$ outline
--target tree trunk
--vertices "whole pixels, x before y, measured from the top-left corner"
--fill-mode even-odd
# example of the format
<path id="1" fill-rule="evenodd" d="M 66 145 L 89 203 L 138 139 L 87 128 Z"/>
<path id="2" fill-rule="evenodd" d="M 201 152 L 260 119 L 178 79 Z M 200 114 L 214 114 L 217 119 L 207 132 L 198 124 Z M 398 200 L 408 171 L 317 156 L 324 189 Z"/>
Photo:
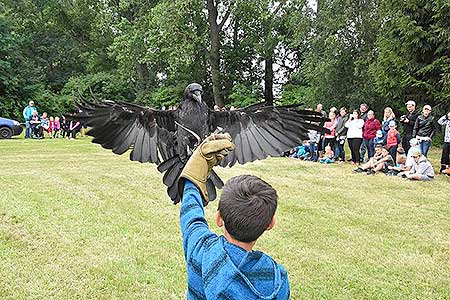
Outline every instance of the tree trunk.
<path id="1" fill-rule="evenodd" d="M 208 17 L 210 38 L 211 45 L 210 54 L 210 62 L 212 74 L 213 92 L 214 100 L 215 104 L 220 107 L 224 107 L 224 99 L 222 89 L 222 85 L 220 73 L 220 56 L 219 52 L 220 48 L 220 27 L 217 22 L 218 12 L 217 8 L 215 5 L 214 0 L 207 0 Z"/>
<path id="2" fill-rule="evenodd" d="M 266 58 L 265 61 L 265 65 L 264 86 L 264 96 L 266 105 L 273 105 L 274 101 L 273 90 L 273 80 L 274 76 L 273 69 L 273 59 L 271 55 L 270 57 Z"/>

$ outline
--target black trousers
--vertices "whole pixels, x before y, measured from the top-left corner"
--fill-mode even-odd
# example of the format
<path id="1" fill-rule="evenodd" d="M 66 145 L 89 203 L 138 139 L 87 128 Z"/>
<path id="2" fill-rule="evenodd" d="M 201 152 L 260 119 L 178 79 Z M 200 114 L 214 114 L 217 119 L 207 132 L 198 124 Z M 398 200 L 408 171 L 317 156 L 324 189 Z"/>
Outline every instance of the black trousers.
<path id="1" fill-rule="evenodd" d="M 441 160 L 441 164 L 443 168 L 444 164 L 446 166 L 450 165 L 450 143 L 448 142 L 444 142 L 442 151 Z"/>
<path id="2" fill-rule="evenodd" d="M 410 144 L 409 142 L 411 138 L 412 140 L 412 134 L 404 134 L 402 138 L 402 146 L 406 154 L 407 152 L 408 154 L 408 150 L 410 149 Z"/>
<path id="3" fill-rule="evenodd" d="M 391 146 L 389 149 L 389 153 L 392 157 L 395 163 L 396 163 L 397 151 L 398 146 L 397 145 L 395 146 Z"/>
<path id="4" fill-rule="evenodd" d="M 351 151 L 351 153 L 352 161 L 355 163 L 359 163 L 360 159 L 360 149 L 362 142 L 362 138 L 350 138 L 346 139 L 348 140 L 349 147 Z"/>

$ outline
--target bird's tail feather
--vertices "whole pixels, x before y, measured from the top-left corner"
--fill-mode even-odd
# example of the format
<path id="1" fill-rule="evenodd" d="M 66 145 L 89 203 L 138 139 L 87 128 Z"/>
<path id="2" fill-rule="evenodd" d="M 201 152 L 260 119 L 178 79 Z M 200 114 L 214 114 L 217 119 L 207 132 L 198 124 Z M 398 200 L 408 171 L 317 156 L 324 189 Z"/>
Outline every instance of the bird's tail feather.
<path id="1" fill-rule="evenodd" d="M 179 156 L 175 156 L 163 162 L 158 166 L 158 170 L 162 173 L 164 173 L 163 179 L 163 183 L 168 187 L 167 192 L 174 204 L 176 204 L 181 201 L 181 196 L 178 187 L 179 178 L 184 167 L 185 163 L 181 160 Z M 217 196 L 216 187 L 220 189 L 222 188 L 224 184 L 220 177 L 212 169 L 206 183 L 209 201 L 215 200 Z"/>

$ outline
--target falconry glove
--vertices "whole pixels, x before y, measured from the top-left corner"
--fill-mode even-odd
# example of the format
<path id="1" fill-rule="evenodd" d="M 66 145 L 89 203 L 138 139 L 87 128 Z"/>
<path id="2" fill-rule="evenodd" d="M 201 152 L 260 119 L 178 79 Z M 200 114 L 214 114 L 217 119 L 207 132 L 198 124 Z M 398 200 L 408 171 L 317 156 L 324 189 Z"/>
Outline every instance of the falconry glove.
<path id="1" fill-rule="evenodd" d="M 207 177 L 213 166 L 217 165 L 227 154 L 235 148 L 235 146 L 232 142 L 231 136 L 227 133 L 223 134 L 212 134 L 203 141 L 196 149 L 186 164 L 180 176 L 179 187 L 181 195 L 184 187 L 184 182 L 183 178 L 189 180 L 197 186 L 202 196 L 204 205 L 207 205 L 209 200 L 206 185 Z"/>

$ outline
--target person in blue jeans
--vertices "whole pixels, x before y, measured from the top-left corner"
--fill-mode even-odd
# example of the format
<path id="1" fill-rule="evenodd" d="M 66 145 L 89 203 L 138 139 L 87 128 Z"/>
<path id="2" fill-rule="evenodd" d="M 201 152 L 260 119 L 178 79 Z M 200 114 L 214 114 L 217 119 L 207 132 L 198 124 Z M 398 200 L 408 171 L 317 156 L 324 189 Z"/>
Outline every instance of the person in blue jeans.
<path id="1" fill-rule="evenodd" d="M 29 105 L 24 108 L 23 112 L 23 116 L 25 120 L 26 127 L 25 134 L 25 138 L 30 138 L 32 137 L 31 132 L 32 134 L 32 129 L 30 121 L 31 121 L 33 114 L 34 111 L 38 111 L 37 110 L 35 106 L 34 101 L 29 101 Z"/>
<path id="2" fill-rule="evenodd" d="M 420 143 L 420 148 L 422 155 L 426 157 L 429 149 L 431 145 L 432 139 L 435 133 L 436 129 L 434 121 L 434 117 L 431 114 L 431 105 L 424 105 L 422 113 L 416 120 L 413 131 L 413 135 Z"/>
<path id="3" fill-rule="evenodd" d="M 180 223 L 183 242 L 184 255 L 187 267 L 187 275 L 188 281 L 187 300 L 208 299 L 244 299 L 248 300 L 267 299 L 286 300 L 290 298 L 290 291 L 288 278 L 286 270 L 272 258 L 262 252 L 253 250 L 255 243 L 264 232 L 273 228 L 275 224 L 275 213 L 277 205 L 277 193 L 270 185 L 258 177 L 250 175 L 242 175 L 231 178 L 224 186 L 215 217 L 215 223 L 223 229 L 224 235 L 219 236 L 211 232 L 205 219 L 204 206 L 208 204 L 208 194 L 206 186 L 206 179 L 213 166 L 219 163 L 228 152 L 235 148 L 228 134 L 217 134 L 209 137 L 195 150 L 182 172 L 179 182 L 179 187 L 183 192 L 182 202 L 180 212 Z"/>

